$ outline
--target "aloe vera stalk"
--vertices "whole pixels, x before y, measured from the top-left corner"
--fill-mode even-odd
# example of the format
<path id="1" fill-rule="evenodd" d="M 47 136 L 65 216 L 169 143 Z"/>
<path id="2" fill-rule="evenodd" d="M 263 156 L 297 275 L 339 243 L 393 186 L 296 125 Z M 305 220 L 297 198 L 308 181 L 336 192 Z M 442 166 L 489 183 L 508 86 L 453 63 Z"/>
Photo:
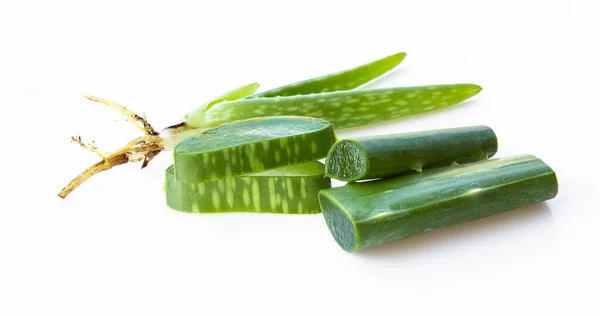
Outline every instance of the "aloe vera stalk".
<path id="1" fill-rule="evenodd" d="M 400 52 L 366 64 L 350 69 L 335 73 L 290 84 L 250 96 L 249 98 L 256 98 L 282 96 L 300 95 L 326 92 L 335 91 L 350 90 L 368 82 L 380 76 L 396 67 L 404 60 L 406 53 Z"/>
<path id="2" fill-rule="evenodd" d="M 272 116 L 304 116 L 321 118 L 332 123 L 336 129 L 347 128 L 385 121 L 444 108 L 465 100 L 479 93 L 482 87 L 472 84 L 453 84 L 445 85 L 388 88 L 384 89 L 360 90 L 332 92 L 316 94 L 267 98 L 241 99 L 229 102 L 222 102 L 214 105 L 205 111 L 194 112 L 187 117 L 187 124 L 193 127 L 202 128 L 216 126 L 229 122 L 257 117 Z"/>
<path id="3" fill-rule="evenodd" d="M 314 161 L 306 163 L 282 167 L 248 175 L 194 184 L 175 181 L 174 166 L 170 166 L 166 171 L 165 185 L 167 205 L 177 211 L 200 213 L 229 212 L 250 212 L 296 214 L 308 214 L 321 213 L 317 197 L 319 190 L 332 187 L 329 178 L 324 178 L 324 167 L 321 163 Z"/>
<path id="4" fill-rule="evenodd" d="M 553 198 L 558 192 L 557 178 L 553 170 L 541 160 L 533 156 L 525 155 L 513 157 L 488 160 L 430 170 L 420 173 L 361 183 L 352 183 L 342 187 L 320 190 L 319 197 L 320 205 L 329 229 L 337 242 L 344 250 L 349 252 L 401 239 L 440 228 L 469 221 Z"/>
<path id="5" fill-rule="evenodd" d="M 345 181 L 353 181 L 386 177 L 414 170 L 420 172 L 426 167 L 449 165 L 454 162 L 465 163 L 489 158 L 496 153 L 498 144 L 496 136 L 492 129 L 486 126 L 472 126 L 467 127 L 433 130 L 417 132 L 364 137 L 340 140 L 333 145 L 326 158 L 326 176 Z"/>
<path id="6" fill-rule="evenodd" d="M 252 173 L 284 166 L 317 160 L 325 157 L 330 147 L 335 141 L 332 125 L 328 122 L 320 119 L 301 117 L 269 117 L 258 118 L 227 124 L 203 131 L 196 135 L 186 138 L 177 145 L 174 150 L 175 174 L 177 181 L 194 183 L 221 179 L 229 177 Z"/>

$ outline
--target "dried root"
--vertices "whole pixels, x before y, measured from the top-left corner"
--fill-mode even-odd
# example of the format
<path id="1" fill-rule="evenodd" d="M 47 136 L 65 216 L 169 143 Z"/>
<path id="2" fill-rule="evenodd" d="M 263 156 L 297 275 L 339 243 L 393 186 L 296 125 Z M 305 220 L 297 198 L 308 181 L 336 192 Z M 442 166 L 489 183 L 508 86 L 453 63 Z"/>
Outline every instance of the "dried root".
<path id="1" fill-rule="evenodd" d="M 91 143 L 85 144 L 83 142 L 80 135 L 76 137 L 74 136 L 70 138 L 73 140 L 71 141 L 78 144 L 83 148 L 91 151 L 95 153 L 101 158 L 104 160 L 107 160 L 105 155 L 98 151 L 98 150 L 93 141 Z"/>
<path id="2" fill-rule="evenodd" d="M 72 141 L 78 144 L 82 147 L 93 152 L 103 159 L 89 167 L 76 177 L 66 186 L 61 191 L 57 196 L 64 198 L 80 185 L 92 176 L 98 173 L 129 162 L 138 162 L 143 160 L 142 168 L 146 167 L 151 160 L 164 150 L 163 140 L 146 119 L 145 115 L 139 116 L 125 107 L 116 103 L 104 99 L 86 95 L 87 99 L 107 105 L 122 114 L 137 128 L 146 134 L 146 136 L 139 137 L 131 141 L 119 149 L 109 154 L 105 155 L 98 151 L 94 143 L 85 144 L 82 140 L 80 136 L 72 137 Z"/>
<path id="3" fill-rule="evenodd" d="M 148 123 L 144 114 L 143 118 L 132 111 L 123 106 L 108 100 L 102 98 L 96 97 L 89 95 L 85 95 L 86 98 L 92 101 L 98 102 L 110 107 L 123 115 L 137 128 L 144 133 L 149 136 L 156 136 L 160 134 Z"/>

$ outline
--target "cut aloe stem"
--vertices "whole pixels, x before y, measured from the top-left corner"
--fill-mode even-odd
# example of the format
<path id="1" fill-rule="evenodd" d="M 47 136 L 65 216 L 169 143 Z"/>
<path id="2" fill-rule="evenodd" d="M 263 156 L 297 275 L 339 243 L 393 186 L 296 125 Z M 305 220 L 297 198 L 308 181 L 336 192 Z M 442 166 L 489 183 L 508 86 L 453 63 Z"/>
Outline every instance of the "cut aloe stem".
<path id="1" fill-rule="evenodd" d="M 469 221 L 553 198 L 558 192 L 557 178 L 553 170 L 541 160 L 533 156 L 524 155 L 514 157 L 488 160 L 430 170 L 420 173 L 361 183 L 351 183 L 346 186 L 322 190 L 319 194 L 319 201 L 327 224 L 334 238 L 343 249 L 349 252 L 401 239 L 440 228 Z"/>
<path id="2" fill-rule="evenodd" d="M 283 96 L 300 95 L 325 92 L 334 91 L 350 90 L 368 82 L 380 76 L 396 67 L 404 60 L 407 53 L 401 52 L 357 67 L 335 73 L 294 83 L 250 96 L 249 98 L 254 98 Z"/>
<path id="3" fill-rule="evenodd" d="M 305 95 L 267 98 L 245 99 L 217 103 L 205 111 L 190 113 L 187 118 L 187 124 L 196 128 L 204 128 L 216 126 L 229 122 L 257 117 L 272 116 L 299 116 L 316 117 L 329 121 L 338 129 L 358 126 L 395 119 L 411 115 L 432 111 L 453 105 L 465 100 L 479 93 L 481 87 L 471 84 L 452 84 L 448 85 L 420 86 L 416 87 L 401 87 L 381 89 L 344 91 Z"/>
<path id="4" fill-rule="evenodd" d="M 194 184 L 175 181 L 174 166 L 170 166 L 166 171 L 166 178 L 165 185 L 167 205 L 177 211 L 200 213 L 227 212 L 250 212 L 296 214 L 308 214 L 321 213 L 317 197 L 319 190 L 332 187 L 329 178 L 324 178 L 324 167 L 321 163 L 314 161 L 306 163 L 282 167 L 248 175 Z"/>
<path id="5" fill-rule="evenodd" d="M 433 130 L 409 133 L 364 137 L 352 139 L 344 139 L 335 143 L 328 153 L 326 161 L 326 176 L 345 181 L 353 181 L 386 177 L 413 170 L 421 172 L 422 168 L 438 166 L 450 165 L 454 162 L 465 163 L 489 158 L 496 153 L 498 144 L 496 136 L 492 129 L 486 126 L 474 126 L 468 127 Z"/>
<path id="6" fill-rule="evenodd" d="M 320 119 L 301 117 L 269 117 L 254 119 L 227 124 L 211 129 L 206 130 L 183 140 L 174 148 L 175 174 L 177 181 L 195 183 L 216 180 L 234 176 L 253 173 L 284 166 L 317 160 L 325 157 L 335 138 L 332 125 L 328 122 Z"/>

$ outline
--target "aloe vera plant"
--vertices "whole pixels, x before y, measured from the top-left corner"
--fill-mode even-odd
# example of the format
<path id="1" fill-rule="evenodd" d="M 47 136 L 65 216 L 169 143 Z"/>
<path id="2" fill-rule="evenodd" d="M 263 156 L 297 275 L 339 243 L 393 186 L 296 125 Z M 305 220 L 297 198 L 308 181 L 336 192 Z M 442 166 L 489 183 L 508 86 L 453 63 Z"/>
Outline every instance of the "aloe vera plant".
<path id="1" fill-rule="evenodd" d="M 541 160 L 533 156 L 525 155 L 515 157 L 495 159 L 429 170 L 422 173 L 407 175 L 361 183 L 351 183 L 344 186 L 320 191 L 319 199 L 326 222 L 334 238 L 343 249 L 350 252 L 401 239 L 440 228 L 473 220 L 549 199 L 555 197 L 558 191 L 557 179 L 553 170 Z"/>
<path id="2" fill-rule="evenodd" d="M 73 141 L 99 155 L 103 159 L 86 169 L 61 190 L 59 196 L 64 198 L 85 181 L 95 174 L 129 162 L 142 161 L 142 169 L 157 155 L 164 150 L 171 150 L 181 141 L 206 129 L 235 121 L 260 117 L 279 116 L 304 116 L 324 119 L 332 123 L 336 129 L 365 125 L 431 111 L 458 103 L 475 95 L 482 89 L 478 85 L 466 84 L 343 91 L 360 85 L 388 71 L 400 63 L 405 56 L 402 52 L 365 65 L 342 72 L 308 80 L 268 91 L 257 95 L 252 95 L 258 87 L 257 83 L 246 85 L 223 95 L 199 107 L 188 114 L 183 122 L 169 127 L 158 133 L 148 122 L 145 117 L 136 114 L 123 106 L 105 99 L 89 96 L 85 96 L 90 100 L 102 103 L 120 112 L 146 135 L 129 142 L 117 150 L 107 155 L 101 154 L 93 144 L 84 144 L 79 137 L 72 137 Z M 311 93 L 307 94 L 293 95 L 299 93 Z"/>
<path id="3" fill-rule="evenodd" d="M 333 128 L 329 122 L 319 119 L 303 117 L 266 117 L 247 120 L 224 125 L 203 131 L 180 142 L 175 148 L 174 154 L 175 168 L 175 176 L 178 181 L 194 183 L 221 179 L 229 177 L 252 173 L 284 166 L 317 160 L 324 157 L 335 140 Z"/>
<path id="4" fill-rule="evenodd" d="M 464 163 L 490 158 L 497 152 L 498 142 L 495 134 L 492 129 L 486 126 L 471 126 L 458 128 L 444 129 L 407 133 L 362 137 L 351 139 L 342 139 L 334 144 L 327 155 L 326 164 L 326 175 L 339 180 L 348 181 L 354 181 L 387 177 L 414 170 L 420 172 L 426 167 L 449 165 L 455 162 Z"/>
<path id="5" fill-rule="evenodd" d="M 320 213 L 320 208 L 317 197 L 319 190 L 332 187 L 329 178 L 324 177 L 324 165 L 316 161 L 306 163 L 287 166 L 242 176 L 226 178 L 220 180 L 195 183 L 178 182 L 175 178 L 173 165 L 166 170 L 165 186 L 167 205 L 173 209 L 185 212 L 202 213 L 227 212 L 249 212 L 295 214 L 309 214 Z"/>

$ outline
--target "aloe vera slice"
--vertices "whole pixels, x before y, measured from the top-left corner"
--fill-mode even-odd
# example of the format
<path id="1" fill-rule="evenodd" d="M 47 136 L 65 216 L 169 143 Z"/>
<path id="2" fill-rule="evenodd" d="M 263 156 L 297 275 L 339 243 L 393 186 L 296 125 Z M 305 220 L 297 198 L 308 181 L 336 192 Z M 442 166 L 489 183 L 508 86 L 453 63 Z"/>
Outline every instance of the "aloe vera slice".
<path id="1" fill-rule="evenodd" d="M 249 98 L 256 98 L 281 96 L 300 95 L 325 92 L 334 91 L 350 90 L 368 82 L 380 76 L 394 68 L 404 60 L 406 53 L 400 52 L 372 62 L 350 69 L 335 73 L 290 84 L 250 96 Z"/>
<path id="2" fill-rule="evenodd" d="M 328 153 L 326 161 L 326 176 L 345 181 L 353 181 L 386 177 L 414 170 L 420 172 L 425 167 L 449 165 L 454 162 L 465 163 L 489 158 L 496 153 L 498 144 L 496 136 L 492 129 L 486 126 L 473 126 L 467 127 L 424 131 L 418 132 L 365 137 L 341 140 L 335 143 Z"/>
<path id="3" fill-rule="evenodd" d="M 317 160 L 325 157 L 330 147 L 335 141 L 332 125 L 328 122 L 320 119 L 301 117 L 268 117 L 253 119 L 227 124 L 211 129 L 206 130 L 185 139 L 176 145 L 174 152 L 175 177 L 177 181 L 195 183 L 216 180 L 246 174 L 253 173 L 284 166 Z"/>
<path id="4" fill-rule="evenodd" d="M 324 165 L 315 161 L 306 163 L 282 167 L 248 175 L 194 184 L 175 181 L 174 166 L 170 166 L 166 171 L 165 185 L 167 205 L 177 211 L 200 213 L 229 212 L 250 212 L 296 214 L 308 214 L 321 213 L 317 197 L 319 190 L 332 187 L 329 178 L 324 178 Z"/>
<path id="5" fill-rule="evenodd" d="M 553 198 L 558 192 L 557 178 L 553 170 L 541 160 L 533 156 L 524 155 L 514 157 L 488 160 L 430 170 L 420 173 L 361 183 L 351 183 L 346 186 L 322 190 L 319 194 L 319 201 L 327 224 L 334 238 L 344 250 L 349 252 L 397 240 L 444 227 L 469 221 Z"/>
<path id="6" fill-rule="evenodd" d="M 217 126 L 229 122 L 257 117 L 274 116 L 303 116 L 320 118 L 331 122 L 336 129 L 347 128 L 385 121 L 444 108 L 465 100 L 479 93 L 482 87 L 472 84 L 441 85 L 412 87 L 401 87 L 381 89 L 344 91 L 305 95 L 268 98 L 242 99 L 229 102 L 222 102 L 214 105 L 209 109 L 203 112 L 197 112 L 187 118 L 187 122 L 191 127 L 202 128 Z"/>

